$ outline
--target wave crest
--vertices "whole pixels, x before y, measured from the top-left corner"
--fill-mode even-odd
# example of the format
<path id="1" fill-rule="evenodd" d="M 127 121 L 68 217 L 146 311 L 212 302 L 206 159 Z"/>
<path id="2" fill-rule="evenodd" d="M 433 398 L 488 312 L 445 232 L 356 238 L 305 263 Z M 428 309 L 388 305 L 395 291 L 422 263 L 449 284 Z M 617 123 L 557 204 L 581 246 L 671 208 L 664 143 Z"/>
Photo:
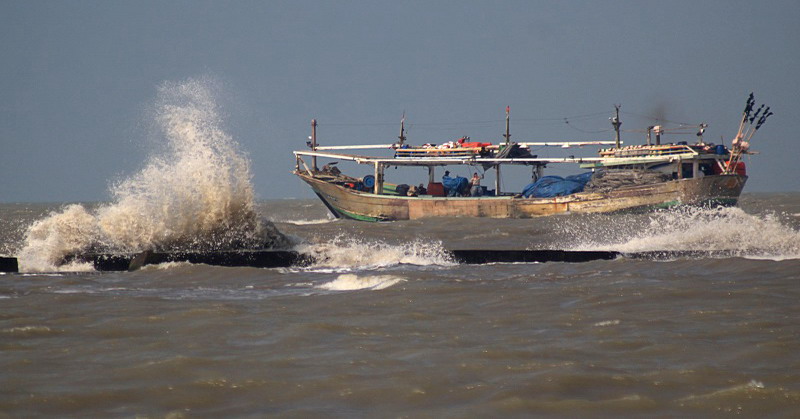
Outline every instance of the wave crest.
<path id="1" fill-rule="evenodd" d="M 441 242 L 417 240 L 409 243 L 401 244 L 394 244 L 378 241 L 367 241 L 345 236 L 340 236 L 322 243 L 306 243 L 295 246 L 295 250 L 312 256 L 316 262 L 311 268 L 329 268 L 342 269 L 367 268 L 371 269 L 401 264 L 407 264 L 423 266 L 428 265 L 450 265 L 454 263 Z"/>
<path id="2" fill-rule="evenodd" d="M 609 216 L 608 222 L 583 225 L 578 230 L 575 225 L 567 228 L 580 237 L 578 250 L 613 250 L 627 253 L 653 251 L 702 251 L 723 252 L 730 255 L 745 257 L 766 258 L 779 260 L 800 258 L 800 234 L 775 214 L 752 215 L 737 207 L 700 208 L 694 207 L 681 207 L 649 214 L 646 218 L 632 215 Z"/>

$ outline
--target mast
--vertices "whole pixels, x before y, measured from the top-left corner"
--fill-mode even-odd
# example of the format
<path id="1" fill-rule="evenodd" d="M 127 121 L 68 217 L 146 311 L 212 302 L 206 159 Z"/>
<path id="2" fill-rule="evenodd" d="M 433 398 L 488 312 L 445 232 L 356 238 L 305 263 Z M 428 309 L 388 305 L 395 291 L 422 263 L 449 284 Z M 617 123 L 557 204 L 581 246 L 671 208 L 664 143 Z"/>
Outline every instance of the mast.
<path id="1" fill-rule="evenodd" d="M 406 138 L 404 134 L 404 130 L 405 112 L 403 112 L 403 116 L 401 120 L 401 126 L 399 138 L 399 142 L 398 144 L 399 148 L 403 148 L 402 147 Z"/>
<path id="2" fill-rule="evenodd" d="M 496 166 L 495 190 L 495 196 L 500 196 L 501 194 L 501 165 L 498 163 Z"/>
<path id="3" fill-rule="evenodd" d="M 619 118 L 619 110 L 622 105 L 614 105 L 616 113 L 614 117 L 610 118 L 615 131 L 615 147 L 620 149 L 620 127 L 622 123 Z"/>
<path id="4" fill-rule="evenodd" d="M 510 131 L 510 106 L 507 106 L 506 111 L 506 126 L 505 133 L 504 135 L 506 144 L 507 146 L 510 142 L 510 136 L 511 138 Z"/>
<path id="5" fill-rule="evenodd" d="M 316 131 L 317 123 L 316 119 L 312 119 L 311 124 L 312 129 L 311 142 L 311 147 L 312 151 L 316 151 L 317 146 L 316 135 Z M 317 160 L 316 156 L 312 156 L 312 167 L 315 172 L 318 170 L 317 165 Z"/>
<path id="6" fill-rule="evenodd" d="M 384 175 L 384 165 L 379 162 L 375 162 L 374 175 L 375 181 L 373 193 L 378 195 L 383 193 Z"/>
<path id="7" fill-rule="evenodd" d="M 699 129 L 696 135 L 698 138 L 698 144 L 702 145 L 705 144 L 704 141 L 703 136 L 705 129 L 709 126 L 704 122 L 699 125 Z"/>
<path id="8" fill-rule="evenodd" d="M 504 136 L 505 140 L 506 147 L 510 147 L 510 136 L 511 138 L 510 129 L 510 106 L 506 106 L 506 127 Z M 495 186 L 495 195 L 500 197 L 501 191 L 501 164 L 498 163 L 495 167 L 496 171 Z"/>
<path id="9" fill-rule="evenodd" d="M 655 140 L 656 145 L 661 145 L 661 136 L 663 132 L 663 129 L 661 125 L 656 125 L 658 126 L 654 126 Z"/>

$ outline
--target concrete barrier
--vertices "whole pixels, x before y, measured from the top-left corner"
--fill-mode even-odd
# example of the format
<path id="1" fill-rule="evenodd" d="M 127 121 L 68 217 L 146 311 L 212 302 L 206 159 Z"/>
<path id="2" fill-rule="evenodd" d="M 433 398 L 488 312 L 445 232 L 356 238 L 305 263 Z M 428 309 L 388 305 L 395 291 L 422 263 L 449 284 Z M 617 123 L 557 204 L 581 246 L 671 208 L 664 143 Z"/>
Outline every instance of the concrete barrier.
<path id="1" fill-rule="evenodd" d="M 171 262 L 185 262 L 215 266 L 268 268 L 298 266 L 304 266 L 310 264 L 313 260 L 308 256 L 294 251 L 276 250 L 242 250 L 238 251 L 188 252 L 157 252 L 147 251 L 136 254 L 123 255 L 101 254 L 85 254 L 68 256 L 64 262 L 74 261 L 89 262 L 99 271 L 133 271 L 147 265 Z"/>
<path id="2" fill-rule="evenodd" d="M 76 261 L 92 263 L 97 271 L 133 271 L 147 265 L 171 262 L 185 262 L 217 266 L 238 267 L 273 268 L 278 267 L 307 266 L 315 262 L 312 256 L 290 250 L 243 250 L 240 251 L 190 252 L 174 252 L 170 253 L 146 251 L 136 254 L 125 255 L 103 254 L 89 254 L 75 255 L 65 258 L 65 262 Z M 453 250 L 448 252 L 455 262 L 463 264 L 555 262 L 584 262 L 594 260 L 609 260 L 619 256 L 619 252 L 595 251 L 536 250 Z"/>
<path id="3" fill-rule="evenodd" d="M 71 255 L 64 258 L 64 264 L 75 261 L 91 263 L 97 271 L 133 271 L 147 265 L 171 262 L 185 262 L 215 266 L 268 268 L 285 267 L 301 267 L 313 264 L 316 260 L 309 255 L 289 250 L 241 250 L 237 251 L 191 252 L 157 252 L 147 251 L 135 254 L 87 254 Z M 690 259 L 736 257 L 736 253 L 728 251 L 656 251 L 625 253 L 614 251 L 529 250 L 512 250 L 471 249 L 448 251 L 454 262 L 461 264 L 513 263 L 534 263 L 557 262 L 575 263 L 599 260 L 611 260 L 621 257 L 631 259 L 666 260 L 686 258 Z M 0 272 L 18 272 L 18 263 L 15 257 L 0 257 Z"/>
<path id="4" fill-rule="evenodd" d="M 584 262 L 596 260 L 609 260 L 617 258 L 620 254 L 619 252 L 609 251 L 579 251 L 557 250 L 452 250 L 450 252 L 457 263 L 466 264 L 504 263 L 563 262 Z"/>
<path id="5" fill-rule="evenodd" d="M 19 268 L 18 266 L 18 262 L 17 258 L 11 257 L 0 257 L 0 272 L 13 273 L 17 273 Z"/>

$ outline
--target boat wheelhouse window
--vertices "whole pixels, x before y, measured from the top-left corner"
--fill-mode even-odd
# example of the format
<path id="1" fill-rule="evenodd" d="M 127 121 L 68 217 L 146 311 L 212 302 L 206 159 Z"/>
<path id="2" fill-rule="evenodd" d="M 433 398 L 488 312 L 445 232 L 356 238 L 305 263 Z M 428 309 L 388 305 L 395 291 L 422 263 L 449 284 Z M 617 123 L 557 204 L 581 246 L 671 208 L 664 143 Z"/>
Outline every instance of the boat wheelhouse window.
<path id="1" fill-rule="evenodd" d="M 682 163 L 681 168 L 681 177 L 685 179 L 694 177 L 693 174 L 693 164 L 691 163 Z"/>
<path id="2" fill-rule="evenodd" d="M 704 176 L 713 175 L 713 166 L 709 163 L 701 163 L 697 164 L 697 173 L 694 172 L 695 168 L 695 163 L 685 163 L 685 162 L 681 164 L 681 177 L 685 179 Z"/>

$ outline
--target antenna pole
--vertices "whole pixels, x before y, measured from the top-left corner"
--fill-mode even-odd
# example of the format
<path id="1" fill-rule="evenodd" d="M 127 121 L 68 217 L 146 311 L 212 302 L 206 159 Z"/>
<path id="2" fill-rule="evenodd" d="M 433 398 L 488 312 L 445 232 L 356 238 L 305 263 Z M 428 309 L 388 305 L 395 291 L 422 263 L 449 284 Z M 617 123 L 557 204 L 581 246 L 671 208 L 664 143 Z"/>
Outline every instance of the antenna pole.
<path id="1" fill-rule="evenodd" d="M 506 144 L 509 144 L 511 135 L 510 134 L 510 106 L 507 106 L 506 111 L 506 128 L 504 136 L 506 141 Z"/>
<path id="2" fill-rule="evenodd" d="M 615 117 L 611 118 L 612 122 L 612 126 L 614 127 L 615 133 L 615 144 L 616 148 L 620 148 L 620 127 L 622 123 L 619 118 L 619 110 L 622 105 L 614 105 L 616 110 Z"/>
<path id="3" fill-rule="evenodd" d="M 406 138 L 404 134 L 404 127 L 405 115 L 405 111 L 401 120 L 401 126 L 399 138 L 399 146 L 402 147 Z"/>
<path id="4" fill-rule="evenodd" d="M 316 151 L 317 144 L 316 137 L 316 131 L 317 123 L 316 119 L 312 119 L 311 124 L 312 129 L 311 142 L 311 147 L 312 151 Z M 312 156 L 312 167 L 315 172 L 318 170 L 317 165 L 317 158 L 316 156 Z"/>

